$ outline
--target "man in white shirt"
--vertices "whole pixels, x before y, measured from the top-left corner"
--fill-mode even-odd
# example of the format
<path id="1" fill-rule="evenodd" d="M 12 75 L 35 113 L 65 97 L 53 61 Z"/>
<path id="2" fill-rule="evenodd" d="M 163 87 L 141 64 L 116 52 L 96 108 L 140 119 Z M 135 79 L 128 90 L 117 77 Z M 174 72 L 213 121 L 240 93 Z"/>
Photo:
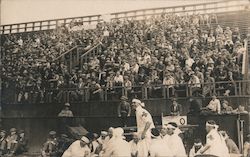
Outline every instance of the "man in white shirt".
<path id="1" fill-rule="evenodd" d="M 211 120 L 208 120 L 206 124 L 206 130 L 208 133 L 206 137 L 206 144 L 200 151 L 199 149 L 200 154 L 204 154 L 217 156 L 220 157 L 230 157 L 229 152 L 224 139 L 222 136 L 222 135 L 219 134 L 218 129 L 218 127 L 220 126 L 216 125 L 215 121 Z"/>
<path id="2" fill-rule="evenodd" d="M 172 150 L 171 151 L 168 146 L 167 148 L 166 146 L 163 139 L 160 137 L 160 133 L 156 128 L 152 128 L 151 131 L 152 142 L 151 142 L 149 150 L 150 157 L 173 157 Z"/>
<path id="3" fill-rule="evenodd" d="M 135 111 L 137 124 L 137 131 L 141 140 L 143 147 L 143 151 L 144 149 L 142 156 L 147 156 L 148 154 L 149 146 L 151 139 L 151 134 L 150 130 L 153 128 L 155 128 L 152 117 L 148 111 L 141 107 L 145 107 L 144 103 L 137 99 L 133 99 L 132 102 L 132 109 L 136 110 Z"/>
<path id="4" fill-rule="evenodd" d="M 194 62 L 194 60 L 190 57 L 188 56 L 185 62 L 186 67 L 187 67 L 191 68 Z"/>
<path id="5" fill-rule="evenodd" d="M 66 150 L 62 156 L 63 157 L 90 157 L 90 152 L 91 152 L 87 144 L 89 143 L 89 139 L 87 137 L 83 136 L 81 139 L 76 141 L 72 143 L 68 149 Z"/>
<path id="6" fill-rule="evenodd" d="M 112 143 L 110 143 L 104 152 L 102 156 L 103 157 L 129 157 L 131 155 L 130 146 L 123 135 L 124 131 L 122 128 L 115 128 L 113 132 L 113 136 L 111 140 L 112 140 Z"/>
<path id="7" fill-rule="evenodd" d="M 141 140 L 139 139 L 139 135 L 136 131 L 134 134 L 133 132 L 133 138 L 129 143 L 129 144 L 131 148 L 131 157 L 138 157 L 142 156 L 143 152 L 143 146 Z"/>
<path id="8" fill-rule="evenodd" d="M 117 84 L 122 84 L 124 82 L 123 75 L 121 75 L 119 71 L 117 71 L 115 77 L 114 78 L 114 82 Z"/>
<path id="9" fill-rule="evenodd" d="M 215 94 L 214 96 L 213 94 L 212 99 L 209 103 L 206 108 L 211 111 L 215 113 L 216 113 L 220 114 L 221 112 L 221 107 L 220 100 L 216 98 Z"/>
<path id="10" fill-rule="evenodd" d="M 179 130 L 179 129 L 176 123 L 171 122 L 166 125 L 166 126 L 168 137 L 167 135 L 165 139 L 166 147 L 168 147 L 172 152 L 174 157 L 185 157 L 187 156 L 186 153 L 184 145 L 182 141 L 182 140 L 179 135 L 179 131 L 175 131 L 178 130 Z"/>

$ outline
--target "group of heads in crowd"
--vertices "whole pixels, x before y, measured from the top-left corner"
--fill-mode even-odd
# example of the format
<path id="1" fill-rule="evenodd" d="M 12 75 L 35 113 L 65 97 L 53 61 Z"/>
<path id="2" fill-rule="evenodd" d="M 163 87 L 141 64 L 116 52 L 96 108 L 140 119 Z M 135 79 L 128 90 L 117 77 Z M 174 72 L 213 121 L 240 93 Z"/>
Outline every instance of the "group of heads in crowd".
<path id="1" fill-rule="evenodd" d="M 46 89 L 57 89 L 61 87 L 65 88 L 69 87 L 74 88 L 90 87 L 97 88 L 105 87 L 110 89 L 115 86 L 122 86 L 132 90 L 132 86 L 152 86 L 163 85 L 176 88 L 186 83 L 195 88 L 199 88 L 202 86 L 208 86 L 203 93 L 205 96 L 211 89 L 215 81 L 233 81 L 241 79 L 241 71 L 242 57 L 245 51 L 243 42 L 244 38 L 240 33 L 239 28 L 234 28 L 226 27 L 224 30 L 220 25 L 216 26 L 209 24 L 204 25 L 204 20 L 198 15 L 190 15 L 180 16 L 173 14 L 164 14 L 143 20 L 125 19 L 126 20 L 115 19 L 110 22 L 106 22 L 98 23 L 94 29 L 88 30 L 81 29 L 72 30 L 72 25 L 59 27 L 53 31 L 37 32 L 15 35 L 5 35 L 5 39 L 2 43 L 4 52 L 2 63 L 2 73 L 3 87 L 15 86 L 19 92 L 24 93 L 31 90 L 43 92 Z M 70 72 L 66 64 L 54 61 L 55 58 L 76 45 L 90 46 L 102 40 L 101 55 L 88 58 L 87 62 Z M 222 86 L 228 90 L 232 90 L 233 82 L 230 86 L 223 84 Z"/>
<path id="2" fill-rule="evenodd" d="M 0 133 L 0 156 L 4 156 L 5 155 L 9 156 L 21 154 L 28 151 L 28 140 L 26 136 L 25 131 L 21 129 L 19 130 L 18 130 L 15 128 L 11 128 L 8 132 L 4 130 L 1 130 Z"/>

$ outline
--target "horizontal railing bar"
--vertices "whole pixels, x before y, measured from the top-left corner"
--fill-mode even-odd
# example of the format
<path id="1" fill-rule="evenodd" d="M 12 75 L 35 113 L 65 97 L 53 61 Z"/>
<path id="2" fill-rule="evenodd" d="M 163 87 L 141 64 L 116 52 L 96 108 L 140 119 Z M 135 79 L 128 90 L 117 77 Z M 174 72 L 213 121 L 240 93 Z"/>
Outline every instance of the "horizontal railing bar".
<path id="1" fill-rule="evenodd" d="M 131 86 L 131 88 L 142 88 L 157 87 L 163 87 L 174 86 L 179 85 L 177 86 L 182 85 L 183 87 L 183 85 L 187 86 L 192 85 L 205 85 L 220 84 L 233 83 L 232 81 L 218 81 L 220 82 L 208 83 L 204 83 L 188 84 L 189 83 L 175 84 L 166 85 L 160 84 L 162 85 L 158 85 L 142 86 L 144 85 L 140 86 L 140 85 Z M 78 89 L 76 90 L 81 90 L 81 89 L 75 88 L 62 88 L 58 89 L 45 89 L 49 91 L 50 90 L 67 90 L 69 91 L 74 90 Z M 116 89 L 125 88 L 127 87 L 121 86 L 115 86 L 113 87 L 101 87 L 104 89 Z M 234 81 L 234 83 L 246 83 L 250 83 L 250 80 L 243 80 L 239 81 Z M 83 88 L 82 89 L 83 90 L 91 89 L 92 88 L 85 87 Z"/>
<path id="2" fill-rule="evenodd" d="M 45 22 L 54 22 L 62 20 L 66 20 L 73 19 L 71 20 L 82 18 L 99 17 L 102 15 L 98 14 L 100 15 L 96 15 L 84 16 L 75 17 L 61 18 L 49 20 L 41 20 L 29 22 L 19 23 L 12 24 L 0 25 L 1 26 L 5 26 L 3 27 L 15 25 L 28 24 L 38 23 Z"/>
<path id="3" fill-rule="evenodd" d="M 218 4 L 217 5 L 220 3 L 222 4 L 226 3 L 235 1 L 233 0 L 225 0 L 223 1 L 211 2 L 205 3 L 193 4 L 183 5 L 168 7 L 151 8 L 136 10 L 125 11 L 121 12 L 113 13 L 110 15 L 124 14 L 126 13 L 137 12 L 151 10 L 158 10 L 167 9 L 171 9 L 175 8 L 173 9 L 187 7 L 195 6 L 194 7 L 207 5 L 216 4 L 214 5 Z M 243 1 L 246 2 L 248 1 Z M 241 2 L 243 2 L 242 0 Z M 247 2 L 246 4 L 248 4 Z M 206 7 L 205 9 L 207 9 Z"/>
<path id="4" fill-rule="evenodd" d="M 128 15 L 121 17 L 115 17 L 114 19 L 126 18 L 131 17 L 145 16 L 156 15 L 160 15 L 163 13 L 152 13 L 148 14 L 144 13 L 146 14 L 133 15 L 127 16 Z M 203 8 L 200 9 L 186 10 L 176 11 L 174 13 L 191 12 L 204 10 L 205 11 Z M 223 7 L 210 8 L 206 8 L 206 12 L 208 10 L 212 10 L 217 9 L 228 8 L 225 6 L 221 6 Z M 236 5 L 232 7 L 239 6 L 243 6 L 241 5 Z M 165 11 L 164 15 L 166 13 Z M 228 12 L 230 12 L 229 10 Z"/>
<path id="5" fill-rule="evenodd" d="M 144 11 L 154 11 L 161 10 L 172 9 L 172 12 L 177 13 L 193 11 L 206 10 L 216 9 L 225 8 L 227 7 L 230 8 L 238 6 L 246 6 L 250 4 L 248 3 L 250 2 L 242 0 L 237 2 L 243 2 L 242 4 L 234 5 L 229 5 L 221 7 L 217 7 L 217 5 L 220 4 L 235 2 L 235 0 L 226 0 L 224 1 L 214 2 L 204 3 L 194 4 L 175 6 L 168 7 L 152 8 L 126 11 L 122 12 L 113 13 L 109 14 L 112 15 L 116 16 L 122 14 L 139 12 Z M 51 22 L 57 22 L 63 20 L 65 24 L 69 23 L 65 21 L 70 20 L 79 19 L 92 18 L 96 17 L 99 19 L 95 20 L 83 21 L 84 22 L 88 22 L 99 21 L 103 20 L 99 18 L 103 15 L 98 14 L 100 15 L 81 16 L 77 17 L 61 18 L 52 20 L 34 21 L 26 23 L 19 23 L 15 24 L 1 25 L 2 28 L 7 27 L 18 26 L 22 25 L 33 24 L 33 26 L 35 27 L 37 26 L 34 26 L 36 23 L 40 23 L 40 25 L 36 27 L 46 26 L 50 26 L 49 23 Z M 189 7 L 196 7 L 198 6 L 202 6 L 204 7 L 202 9 L 184 10 L 182 9 L 186 9 Z M 211 7 L 209 8 L 203 6 L 205 6 L 212 5 L 212 4 L 216 6 L 216 7 Z M 174 9 L 178 9 L 176 8 L 180 8 L 183 10 L 177 11 L 173 11 Z M 12 28 L 10 29 L 2 29 L 2 31 L 5 30 L 15 30 Z M 49 24 L 44 25 L 42 24 L 44 23 L 48 23 Z M 116 19 L 116 17 L 114 17 L 110 19 Z M 23 27 L 26 28 L 28 27 Z M 33 28 L 32 26 L 31 28 Z"/>

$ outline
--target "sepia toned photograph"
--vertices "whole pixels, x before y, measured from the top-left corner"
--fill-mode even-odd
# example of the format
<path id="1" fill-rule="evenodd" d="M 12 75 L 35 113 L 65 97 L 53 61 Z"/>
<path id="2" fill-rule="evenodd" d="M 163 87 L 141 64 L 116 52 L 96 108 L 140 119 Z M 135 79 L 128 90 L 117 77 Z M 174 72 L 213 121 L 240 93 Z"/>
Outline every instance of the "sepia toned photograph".
<path id="1" fill-rule="evenodd" d="M 0 139 L 0 157 L 250 157 L 250 0 L 0 0 Z"/>

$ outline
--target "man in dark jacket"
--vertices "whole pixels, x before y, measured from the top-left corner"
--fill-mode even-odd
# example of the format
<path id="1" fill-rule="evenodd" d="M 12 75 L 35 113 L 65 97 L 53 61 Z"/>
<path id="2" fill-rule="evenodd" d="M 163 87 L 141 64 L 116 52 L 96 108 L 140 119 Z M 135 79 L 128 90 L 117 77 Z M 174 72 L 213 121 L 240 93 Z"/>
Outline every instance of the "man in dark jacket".
<path id="1" fill-rule="evenodd" d="M 119 99 L 121 99 L 121 101 L 118 105 L 117 112 L 118 110 L 118 117 L 121 117 L 122 121 L 122 125 L 125 126 L 127 126 L 127 117 L 129 117 L 131 113 L 131 108 L 129 103 L 127 102 L 128 98 L 125 96 L 123 96 Z"/>
<path id="2" fill-rule="evenodd" d="M 180 116 L 182 113 L 182 106 L 179 104 L 177 102 L 175 98 L 173 98 L 172 103 L 170 107 L 170 115 L 173 116 Z"/>
<path id="3" fill-rule="evenodd" d="M 201 111 L 202 106 L 197 100 L 192 97 L 191 96 L 188 100 L 189 104 L 190 102 L 189 113 L 187 114 L 195 115 L 199 115 Z"/>
<path id="4" fill-rule="evenodd" d="M 28 151 L 28 147 L 27 149 L 28 144 L 28 140 L 24 131 L 25 130 L 20 130 L 18 134 L 18 142 L 15 149 L 15 154 L 21 154 Z"/>

